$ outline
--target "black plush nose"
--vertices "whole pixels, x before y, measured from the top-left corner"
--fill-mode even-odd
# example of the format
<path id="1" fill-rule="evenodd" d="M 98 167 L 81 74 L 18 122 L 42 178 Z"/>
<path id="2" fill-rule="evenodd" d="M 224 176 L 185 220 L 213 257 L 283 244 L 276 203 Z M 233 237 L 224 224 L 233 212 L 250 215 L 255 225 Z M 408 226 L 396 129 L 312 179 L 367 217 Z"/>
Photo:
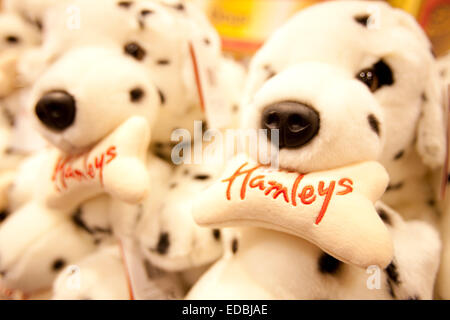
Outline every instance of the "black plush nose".
<path id="1" fill-rule="evenodd" d="M 312 108 L 302 103 L 291 101 L 285 101 L 270 105 L 264 109 L 262 117 L 262 129 L 268 129 L 268 136 L 271 140 L 271 129 L 279 129 L 279 148 L 297 148 L 306 144 L 319 132 L 320 122 L 319 114 Z"/>
<path id="2" fill-rule="evenodd" d="M 58 131 L 62 131 L 70 126 L 75 121 L 76 107 L 76 103 L 74 98 L 68 93 L 65 91 L 59 90 L 49 92 L 43 95 L 37 103 L 35 108 L 35 112 L 40 121 L 47 127 L 50 129 Z"/>

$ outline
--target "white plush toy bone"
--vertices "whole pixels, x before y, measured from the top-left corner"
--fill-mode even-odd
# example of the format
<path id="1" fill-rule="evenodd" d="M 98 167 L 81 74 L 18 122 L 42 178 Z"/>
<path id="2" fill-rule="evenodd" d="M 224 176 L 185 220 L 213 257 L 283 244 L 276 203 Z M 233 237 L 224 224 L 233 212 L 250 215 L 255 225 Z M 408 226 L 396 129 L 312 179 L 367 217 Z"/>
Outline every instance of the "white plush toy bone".
<path id="1" fill-rule="evenodd" d="M 317 245 L 341 261 L 363 267 L 374 265 L 385 267 L 392 261 L 393 249 L 390 236 L 385 226 L 376 211 L 373 204 L 380 198 L 388 183 L 388 177 L 383 167 L 375 162 L 367 162 L 338 169 L 305 174 L 277 171 L 262 167 L 257 163 L 243 157 L 234 160 L 220 182 L 201 194 L 200 200 L 196 202 L 194 209 L 195 220 L 201 225 L 219 228 L 245 225 L 273 229 L 303 238 Z"/>
<path id="2" fill-rule="evenodd" d="M 150 127 L 153 123 L 158 100 L 158 94 L 155 88 L 148 80 L 144 71 L 134 62 L 111 50 L 96 48 L 82 48 L 69 53 L 51 67 L 36 83 L 33 88 L 30 106 L 35 114 L 35 124 L 44 137 L 62 151 L 52 151 L 47 166 L 52 167 L 52 173 L 44 179 L 44 194 L 52 207 L 75 207 L 83 201 L 104 192 L 125 201 L 137 203 L 143 200 L 149 189 L 149 181 L 145 165 L 146 153 L 150 139 Z"/>
<path id="3" fill-rule="evenodd" d="M 406 224 L 387 208 L 378 208 L 379 217 L 375 217 L 373 203 L 387 185 L 386 173 L 381 166 L 369 161 L 393 157 L 397 148 L 413 138 L 414 132 L 409 126 L 417 121 L 423 102 L 416 89 L 425 89 L 422 81 L 402 77 L 402 73 L 409 67 L 428 80 L 430 71 L 422 65 L 432 66 L 432 59 L 424 36 L 411 17 L 384 4 L 371 2 L 340 1 L 320 4 L 302 11 L 276 32 L 255 56 L 251 64 L 243 106 L 243 127 L 254 129 L 279 129 L 279 162 L 281 169 L 295 173 L 267 172 L 257 168 L 254 175 L 242 176 L 231 185 L 229 177 L 240 167 L 229 168 L 229 175 L 198 197 L 194 212 L 196 219 L 208 226 L 239 226 L 238 234 L 229 245 L 230 251 L 194 287 L 188 297 L 193 299 L 216 298 L 270 299 L 385 298 L 431 298 L 440 247 L 436 232 L 423 223 L 413 222 Z M 351 201 L 344 205 L 346 195 L 331 197 L 329 206 L 334 200 L 340 211 L 348 207 L 348 211 L 337 215 L 333 209 L 320 217 L 326 183 L 320 193 L 319 179 L 306 179 L 308 175 L 323 174 L 323 181 L 346 179 L 338 174 L 340 167 L 346 167 L 346 174 L 355 175 L 354 191 L 346 196 L 367 195 L 365 201 Z M 437 105 L 429 104 L 424 109 L 427 119 L 434 118 L 437 126 L 419 139 L 422 145 L 433 145 L 425 157 L 431 165 L 439 164 L 440 151 L 441 125 Z M 383 268 L 386 277 L 380 291 L 371 291 L 362 267 L 369 267 L 372 262 L 380 273 Z M 418 113 L 393 117 L 394 110 L 400 111 L 406 98 Z M 344 233 L 321 233 L 321 225 L 335 220 Z M 420 236 L 420 249 L 412 254 L 411 232 Z M 297 196 L 290 194 L 300 173 L 305 175 L 305 185 L 299 184 Z M 367 175 L 357 174 L 357 167 L 374 167 L 382 174 L 367 170 Z M 411 134 L 411 139 L 395 129 L 395 121 L 400 121 L 404 130 Z M 347 229 L 347 216 L 359 220 L 360 225 Z M 300 199 L 311 201 L 315 197 L 315 202 L 309 206 L 315 209 L 308 213 Z M 378 239 L 366 239 L 360 230 L 379 235 Z M 366 245 L 377 250 L 376 258 L 363 249 Z M 387 233 L 380 220 L 393 227 Z M 344 180 L 336 192 L 347 190 Z M 277 136 L 269 131 L 267 143 Z M 290 204 L 295 196 L 298 202 L 296 209 Z M 213 197 L 216 201 L 214 206 L 208 200 Z M 379 15 L 370 16 L 375 8 Z M 398 237 L 399 231 L 408 236 Z M 412 94 L 409 98 L 399 92 Z M 333 256 L 351 264 L 344 264 Z M 227 201 L 227 185 L 230 193 Z M 413 267 L 411 261 L 417 261 Z"/>

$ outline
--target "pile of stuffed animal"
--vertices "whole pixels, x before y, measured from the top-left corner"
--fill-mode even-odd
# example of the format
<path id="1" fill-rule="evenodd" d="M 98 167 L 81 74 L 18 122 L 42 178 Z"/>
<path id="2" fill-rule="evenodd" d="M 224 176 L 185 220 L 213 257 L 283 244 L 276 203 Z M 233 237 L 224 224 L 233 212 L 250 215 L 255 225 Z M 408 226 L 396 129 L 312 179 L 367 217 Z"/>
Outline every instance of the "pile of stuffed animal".
<path id="1" fill-rule="evenodd" d="M 0 221 L 0 297 L 8 299 L 441 299 L 450 299 L 450 218 L 443 195 L 448 180 L 445 171 L 447 137 L 445 89 L 450 81 L 450 58 L 434 59 L 428 38 L 413 17 L 382 2 L 348 1 L 324 2 L 301 11 L 274 33 L 252 59 L 247 69 L 222 54 L 218 35 L 200 10 L 188 0 L 4 0 L 0 20 Z M 182 145 L 195 148 L 212 131 L 223 133 L 230 129 L 264 132 L 258 145 L 261 150 L 278 143 L 278 167 L 264 165 L 250 152 L 240 152 L 225 161 L 174 163 L 174 152 L 180 145 L 174 134 L 179 129 L 192 138 Z M 228 143 L 224 140 L 213 148 L 213 154 Z"/>

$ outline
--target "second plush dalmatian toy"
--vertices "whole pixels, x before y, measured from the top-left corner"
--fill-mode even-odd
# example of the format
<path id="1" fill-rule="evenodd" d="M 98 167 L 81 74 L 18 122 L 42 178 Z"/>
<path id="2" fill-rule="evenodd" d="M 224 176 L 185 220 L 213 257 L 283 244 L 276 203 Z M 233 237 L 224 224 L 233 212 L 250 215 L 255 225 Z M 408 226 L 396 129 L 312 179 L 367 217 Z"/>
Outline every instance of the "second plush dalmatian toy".
<path id="1" fill-rule="evenodd" d="M 247 91 L 245 100 L 252 98 L 254 94 L 269 77 L 281 72 L 292 65 L 314 61 L 337 67 L 349 76 L 364 83 L 385 114 L 385 145 L 379 159 L 388 171 L 391 181 L 383 200 L 406 218 L 417 218 L 435 222 L 436 214 L 431 201 L 434 197 L 428 181 L 429 168 L 439 167 L 443 163 L 445 150 L 441 94 L 437 69 L 431 51 L 431 46 L 425 34 L 413 17 L 401 10 L 391 8 L 388 4 L 375 2 L 359 2 L 346 1 L 315 6 L 302 13 L 298 19 L 292 19 L 271 38 L 251 63 Z M 314 77 L 314 70 L 309 76 Z M 285 55 L 288 47 L 290 53 Z M 295 42 L 291 41 L 295 34 Z"/>
<path id="2" fill-rule="evenodd" d="M 404 222 L 395 212 L 381 204 L 377 204 L 377 213 L 370 207 L 382 194 L 388 182 L 381 166 L 369 160 L 390 159 L 398 148 L 413 141 L 414 132 L 411 123 L 417 123 L 421 108 L 423 113 L 419 126 L 418 148 L 428 165 L 435 166 L 441 163 L 442 120 L 437 91 L 423 85 L 423 81 L 412 82 L 401 74 L 412 68 L 431 84 L 434 78 L 423 65 L 434 66 L 424 35 L 412 18 L 381 3 L 341 2 L 320 4 L 302 11 L 276 32 L 252 61 L 244 104 L 242 126 L 254 129 L 279 129 L 279 160 L 281 171 L 266 170 L 248 158 L 233 165 L 221 180 L 199 197 L 193 214 L 201 225 L 239 227 L 238 234 L 229 244 L 228 253 L 194 287 L 187 297 L 193 299 L 212 298 L 273 299 L 409 299 L 431 299 L 439 260 L 440 242 L 436 232 L 424 222 Z M 394 115 L 403 105 L 406 96 L 398 94 L 407 91 L 417 113 L 408 113 L 411 119 L 402 118 L 403 132 L 395 134 L 400 126 L 394 123 Z M 380 285 L 374 289 L 368 282 L 365 268 L 378 270 Z M 369 166 L 363 173 L 357 174 L 358 163 Z M 385 39 L 398 34 L 403 35 L 391 43 Z M 347 165 L 348 173 L 332 169 Z M 424 102 L 421 97 L 422 88 L 429 95 Z M 345 201 L 348 196 L 357 196 L 360 200 Z M 417 186 L 427 189 L 421 179 Z M 269 144 L 273 136 L 267 135 Z M 383 230 L 382 219 L 387 230 Z"/>

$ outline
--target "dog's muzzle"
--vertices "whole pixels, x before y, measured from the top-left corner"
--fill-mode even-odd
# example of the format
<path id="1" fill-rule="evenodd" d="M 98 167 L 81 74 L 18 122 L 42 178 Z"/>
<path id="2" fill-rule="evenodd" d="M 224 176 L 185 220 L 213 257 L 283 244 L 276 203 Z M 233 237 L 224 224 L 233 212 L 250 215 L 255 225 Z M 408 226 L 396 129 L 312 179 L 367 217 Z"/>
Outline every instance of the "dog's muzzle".
<path id="1" fill-rule="evenodd" d="M 318 113 L 311 107 L 299 102 L 291 101 L 283 101 L 268 106 L 263 110 L 261 123 L 262 129 L 267 129 L 267 134 L 270 141 L 271 139 L 271 130 L 275 129 L 279 129 L 279 148 L 297 148 L 306 144 L 318 134 L 320 126 L 320 118 Z"/>

